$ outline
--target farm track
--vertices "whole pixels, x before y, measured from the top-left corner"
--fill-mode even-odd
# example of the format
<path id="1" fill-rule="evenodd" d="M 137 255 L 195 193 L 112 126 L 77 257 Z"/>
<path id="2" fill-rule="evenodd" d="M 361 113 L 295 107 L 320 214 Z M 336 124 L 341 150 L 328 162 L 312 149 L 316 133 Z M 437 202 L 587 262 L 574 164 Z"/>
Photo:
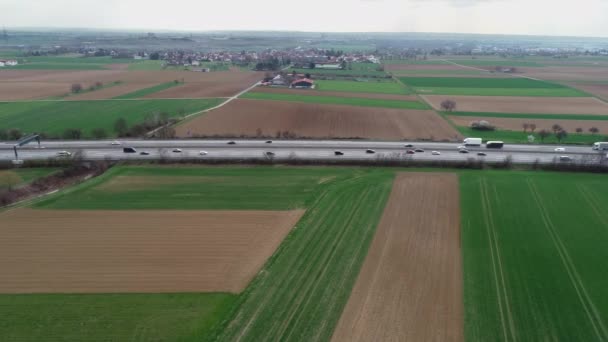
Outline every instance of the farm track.
<path id="1" fill-rule="evenodd" d="M 527 179 L 526 181 L 535 202 L 539 209 L 540 216 L 547 231 L 559 255 L 563 265 L 574 288 L 581 304 L 586 314 L 588 320 L 591 324 L 599 341 L 603 341 L 608 340 L 608 330 L 605 325 L 596 306 L 590 297 L 585 287 L 582 279 L 576 268 L 568 251 L 557 231 L 545 206 L 536 185 L 531 179 Z"/>
<path id="2" fill-rule="evenodd" d="M 391 174 L 376 175 L 361 175 L 351 178 L 334 180 L 326 186 L 290 235 L 241 297 L 240 302 L 224 330 L 218 332 L 217 341 L 326 341 L 330 338 L 365 255 L 390 188 Z"/>
<path id="3" fill-rule="evenodd" d="M 496 230 L 494 218 L 492 212 L 491 202 L 489 197 L 487 181 L 482 177 L 480 180 L 480 194 L 483 216 L 488 237 L 488 242 L 491 258 L 494 279 L 502 328 L 505 341 L 517 341 L 517 336 L 513 321 L 505 279 Z"/>
<path id="4" fill-rule="evenodd" d="M 593 192 L 586 186 L 581 184 L 577 184 L 578 189 L 589 206 L 594 212 L 596 216 L 602 223 L 604 227 L 608 228 L 608 214 L 602 205 L 601 202 Z"/>

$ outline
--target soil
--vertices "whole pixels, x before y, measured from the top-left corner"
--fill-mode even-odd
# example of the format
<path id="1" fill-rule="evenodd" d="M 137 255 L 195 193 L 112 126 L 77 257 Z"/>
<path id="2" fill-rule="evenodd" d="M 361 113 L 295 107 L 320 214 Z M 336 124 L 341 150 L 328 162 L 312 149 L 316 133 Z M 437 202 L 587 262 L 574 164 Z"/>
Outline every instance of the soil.
<path id="1" fill-rule="evenodd" d="M 374 93 L 346 92 L 326 91 L 308 90 L 300 89 L 280 88 L 266 87 L 260 86 L 253 89 L 252 92 L 274 93 L 299 95 L 320 96 L 325 96 L 348 97 L 380 99 L 395 100 L 414 101 L 418 100 L 417 96 L 413 95 L 384 94 Z"/>
<path id="2" fill-rule="evenodd" d="M 458 176 L 454 174 L 424 173 L 402 173 L 397 176 L 391 194 L 365 261 L 331 341 L 464 341 L 463 327 L 462 268 L 460 242 L 460 218 Z"/>
<path id="3" fill-rule="evenodd" d="M 391 140 L 410 139 L 454 140 L 460 138 L 460 134 L 435 112 L 428 110 L 412 110 L 316 104 L 292 102 L 237 99 L 222 107 L 190 120 L 176 128 L 177 135 L 181 137 L 206 136 L 256 136 L 258 127 L 264 136 L 274 136 L 277 131 L 289 131 L 298 137 L 325 138 L 358 138 Z"/>
<path id="4" fill-rule="evenodd" d="M 498 96 L 461 96 L 439 95 L 420 95 L 424 99 L 436 109 L 440 111 L 440 105 L 443 100 L 450 99 L 456 101 L 456 110 L 466 112 L 491 112 L 514 113 L 535 113 L 558 114 L 585 114 L 608 115 L 608 104 L 598 99 L 591 97 L 567 97 L 563 98 L 549 97 L 532 97 Z"/>
<path id="5" fill-rule="evenodd" d="M 110 293 L 143 292 L 147 293 L 170 292 L 228 292 L 237 293 L 243 290 L 275 250 L 302 215 L 304 210 L 284 211 L 101 211 L 17 209 L 0 214 L 0 238 L 3 242 L 0 252 L 1 293 Z"/>

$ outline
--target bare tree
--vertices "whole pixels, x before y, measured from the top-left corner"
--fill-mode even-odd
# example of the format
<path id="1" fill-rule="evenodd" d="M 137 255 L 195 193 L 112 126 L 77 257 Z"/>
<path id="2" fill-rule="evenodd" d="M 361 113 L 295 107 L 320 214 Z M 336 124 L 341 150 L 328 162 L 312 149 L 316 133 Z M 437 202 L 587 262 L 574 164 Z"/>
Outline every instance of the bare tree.
<path id="1" fill-rule="evenodd" d="M 576 133 L 581 134 L 583 131 L 583 129 L 579 127 L 575 129 Z"/>
<path id="2" fill-rule="evenodd" d="M 526 122 L 522 123 L 523 132 L 526 133 L 530 125 Z"/>
<path id="3" fill-rule="evenodd" d="M 71 92 L 77 94 L 75 93 L 79 93 L 83 88 L 81 84 L 79 83 L 75 83 L 71 85 Z"/>
<path id="4" fill-rule="evenodd" d="M 562 140 L 566 138 L 567 138 L 568 134 L 565 130 L 562 129 L 555 134 L 558 141 L 559 142 L 561 143 Z"/>
<path id="5" fill-rule="evenodd" d="M 589 132 L 593 134 L 594 135 L 598 133 L 599 133 L 599 129 L 596 127 L 591 127 L 590 129 L 589 127 Z"/>
<path id="6" fill-rule="evenodd" d="M 530 126 L 529 127 L 532 133 L 534 133 L 534 132 L 537 127 L 537 125 L 533 123 L 532 123 L 528 125 Z"/>
<path id="7" fill-rule="evenodd" d="M 456 102 L 452 100 L 448 99 L 442 101 L 440 105 L 443 110 L 445 111 L 452 112 L 456 107 Z"/>
<path id="8" fill-rule="evenodd" d="M 104 139 L 107 137 L 107 133 L 105 129 L 101 128 L 96 128 L 92 130 L 92 136 L 96 139 Z"/>
<path id="9" fill-rule="evenodd" d="M 552 127 L 552 129 L 554 133 L 555 134 L 556 134 L 563 129 L 562 128 L 559 124 L 554 124 Z"/>
<path id="10" fill-rule="evenodd" d="M 545 130 L 547 129 L 543 129 L 538 132 L 538 133 L 542 143 L 543 141 L 544 143 L 544 139 L 550 135 L 549 131 Z"/>

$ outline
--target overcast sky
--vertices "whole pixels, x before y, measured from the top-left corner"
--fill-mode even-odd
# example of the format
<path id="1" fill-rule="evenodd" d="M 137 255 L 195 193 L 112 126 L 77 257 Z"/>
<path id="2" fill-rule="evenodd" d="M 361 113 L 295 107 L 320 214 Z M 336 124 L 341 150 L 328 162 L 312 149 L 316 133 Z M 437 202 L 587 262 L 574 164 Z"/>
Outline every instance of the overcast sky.
<path id="1" fill-rule="evenodd" d="M 299 1 L 277 0 L 185 0 L 167 1 L 145 0 L 0 0 L 0 26 L 13 27 L 72 27 L 126 29 L 205 31 L 212 30 L 289 30 L 327 32 L 441 32 L 587 36 L 608 37 L 608 0 L 373 0 L 309 0 Z"/>

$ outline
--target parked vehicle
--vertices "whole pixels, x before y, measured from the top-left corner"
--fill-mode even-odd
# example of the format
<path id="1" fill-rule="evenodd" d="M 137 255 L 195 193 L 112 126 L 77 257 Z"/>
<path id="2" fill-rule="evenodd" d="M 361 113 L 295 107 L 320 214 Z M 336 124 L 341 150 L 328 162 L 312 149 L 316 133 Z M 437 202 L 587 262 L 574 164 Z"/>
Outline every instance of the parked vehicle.
<path id="1" fill-rule="evenodd" d="M 123 149 L 123 153 L 135 153 L 137 152 L 135 148 L 131 147 L 124 147 Z"/>
<path id="2" fill-rule="evenodd" d="M 466 138 L 463 140 L 463 144 L 466 146 L 481 146 L 482 142 L 482 139 L 480 138 Z"/>
<path id="3" fill-rule="evenodd" d="M 487 142 L 486 143 L 486 148 L 496 148 L 498 149 L 503 148 L 504 144 L 504 142 L 500 141 L 489 141 Z"/>
<path id="4" fill-rule="evenodd" d="M 608 150 L 608 142 L 595 142 L 593 145 L 592 149 L 595 150 L 601 151 L 602 150 Z"/>

